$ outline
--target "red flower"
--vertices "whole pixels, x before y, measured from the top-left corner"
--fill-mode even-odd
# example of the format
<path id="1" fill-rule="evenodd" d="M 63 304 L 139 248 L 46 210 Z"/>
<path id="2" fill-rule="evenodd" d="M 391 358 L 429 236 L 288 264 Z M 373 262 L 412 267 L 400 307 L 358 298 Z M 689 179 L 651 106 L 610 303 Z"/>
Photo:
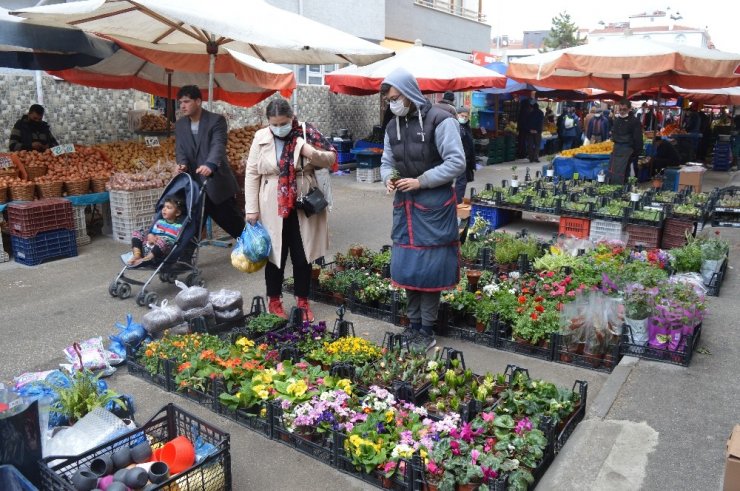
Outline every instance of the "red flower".
<path id="1" fill-rule="evenodd" d="M 522 304 L 526 303 L 527 300 L 525 296 L 521 295 L 523 296 L 518 297 L 518 301 L 521 305 Z"/>
<path id="2" fill-rule="evenodd" d="M 545 299 L 541 296 L 536 296 L 534 300 L 537 302 L 541 302 Z"/>
<path id="3" fill-rule="evenodd" d="M 191 367 L 191 363 L 189 362 L 185 362 L 180 365 L 177 370 L 178 372 L 179 373 Z"/>
<path id="4" fill-rule="evenodd" d="M 564 284 L 569 284 L 573 281 L 572 280 L 571 276 L 566 276 L 563 281 L 566 283 Z"/>
<path id="5" fill-rule="evenodd" d="M 547 277 L 553 277 L 555 273 L 553 272 L 555 271 L 548 271 L 547 273 Z"/>
<path id="6" fill-rule="evenodd" d="M 545 311 L 545 308 L 541 305 L 536 305 L 535 308 L 536 311 L 541 313 Z"/>
<path id="7" fill-rule="evenodd" d="M 522 289 L 522 293 L 529 294 L 527 293 L 531 293 L 530 292 L 529 288 L 526 288 L 526 287 Z"/>
<path id="8" fill-rule="evenodd" d="M 530 314 L 531 319 L 536 321 L 538 318 L 538 317 L 537 313 L 534 312 Z"/>

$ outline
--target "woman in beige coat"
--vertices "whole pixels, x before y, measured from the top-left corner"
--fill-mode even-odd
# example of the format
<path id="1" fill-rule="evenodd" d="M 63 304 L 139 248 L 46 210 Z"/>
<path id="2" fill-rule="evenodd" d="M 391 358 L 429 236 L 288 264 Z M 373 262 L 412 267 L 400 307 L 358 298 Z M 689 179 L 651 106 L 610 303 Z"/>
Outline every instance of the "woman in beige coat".
<path id="1" fill-rule="evenodd" d="M 273 245 L 265 271 L 266 288 L 269 300 L 268 311 L 282 317 L 287 317 L 281 301 L 281 294 L 287 257 L 290 252 L 293 271 L 297 306 L 304 310 L 304 321 L 314 321 L 314 316 L 308 303 L 311 275 L 311 262 L 326 254 L 328 247 L 327 209 L 309 217 L 295 206 L 296 200 L 317 185 L 314 169 L 334 165 L 336 154 L 331 144 L 313 126 L 300 124 L 294 116 L 289 102 L 284 99 L 275 99 L 268 104 L 266 110 L 269 126 L 256 132 L 248 157 L 245 176 L 245 204 L 246 220 L 253 224 L 259 219 L 269 233 Z"/>

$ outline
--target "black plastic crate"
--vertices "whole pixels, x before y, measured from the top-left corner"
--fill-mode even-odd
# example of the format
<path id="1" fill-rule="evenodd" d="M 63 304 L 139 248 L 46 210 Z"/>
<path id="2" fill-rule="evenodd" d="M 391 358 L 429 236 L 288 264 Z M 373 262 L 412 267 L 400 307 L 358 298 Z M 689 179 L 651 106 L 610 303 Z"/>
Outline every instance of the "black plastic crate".
<path id="1" fill-rule="evenodd" d="M 702 325 L 701 323 L 694 328 L 694 334 L 685 336 L 685 342 L 682 348 L 677 350 L 654 348 L 647 345 L 642 345 L 634 344 L 632 338 L 630 329 L 628 325 L 623 325 L 623 329 L 622 340 L 620 344 L 620 353 L 623 355 L 635 356 L 640 358 L 688 367 L 690 364 L 694 351 L 697 346 L 701 335 Z"/>
<path id="2" fill-rule="evenodd" d="M 132 446 L 141 442 L 145 435 L 153 445 L 163 444 L 179 436 L 186 436 L 192 443 L 198 439 L 215 447 L 215 451 L 198 464 L 158 485 L 155 489 L 181 489 L 209 491 L 230 490 L 232 486 L 230 443 L 230 435 L 171 403 L 158 412 L 144 425 L 93 449 L 76 456 L 49 456 L 40 461 L 41 489 L 48 490 L 64 490 L 75 491 L 71 479 L 78 470 L 89 467 L 90 462 L 99 456 L 108 455 L 125 446 Z"/>
<path id="3" fill-rule="evenodd" d="M 601 357 L 587 354 L 580 351 L 569 351 L 567 348 L 567 337 L 558 333 L 554 333 L 551 338 L 551 344 L 553 348 L 553 361 L 564 364 L 574 365 L 583 368 L 609 373 L 611 372 L 621 359 L 622 353 L 619 342 L 614 343 Z"/>
<path id="4" fill-rule="evenodd" d="M 586 381 L 576 380 L 573 386 L 573 392 L 578 392 L 580 396 L 580 404 L 568 419 L 555 427 L 555 435 L 554 448 L 555 454 L 559 453 L 567 441 L 575 430 L 576 426 L 584 419 L 586 410 L 588 384 Z"/>
<path id="5" fill-rule="evenodd" d="M 350 311 L 354 314 L 361 315 L 380 320 L 400 326 L 400 306 L 398 301 L 393 298 L 386 302 L 373 306 L 357 301 L 354 295 L 350 295 L 348 305 Z"/>
<path id="6" fill-rule="evenodd" d="M 537 346 L 529 344 L 520 343 L 512 339 L 512 327 L 506 323 L 494 319 L 493 330 L 492 345 L 489 346 L 500 350 L 512 352 L 532 357 L 549 361 L 553 361 L 553 346 L 551 341 L 543 346 Z"/>
<path id="7" fill-rule="evenodd" d="M 130 345 L 126 345 L 126 349 L 127 353 L 126 362 L 129 374 L 155 385 L 168 392 L 174 390 L 173 384 L 174 378 L 172 375 L 172 364 L 170 360 L 164 359 L 159 359 L 156 374 L 151 374 L 145 367 L 141 360 L 144 355 L 145 347 L 143 343 L 138 351 Z"/>
<path id="8" fill-rule="evenodd" d="M 725 276 L 727 271 L 728 263 L 728 259 L 726 258 L 723 263 L 721 268 L 719 272 L 714 273 L 709 283 L 705 283 L 706 290 L 707 290 L 706 294 L 710 296 L 719 296 L 721 287 Z"/>
<path id="9" fill-rule="evenodd" d="M 344 447 L 344 443 L 347 438 L 343 433 L 336 432 L 335 437 L 336 459 L 336 469 L 342 472 L 379 488 L 396 490 L 397 491 L 414 491 L 414 484 L 413 473 L 411 462 L 404 460 L 399 461 L 399 465 L 402 469 L 397 470 L 391 478 L 385 479 L 383 475 L 377 470 L 371 473 L 366 473 L 355 468 Z"/>
<path id="10" fill-rule="evenodd" d="M 453 326 L 449 326 L 447 336 L 460 339 L 484 346 L 493 346 L 494 342 L 494 335 L 488 326 L 485 332 L 479 332 L 474 328 L 461 327 Z"/>
<path id="11" fill-rule="evenodd" d="M 336 466 L 336 433 L 332 431 L 328 433 L 318 433 L 307 435 L 302 435 L 288 430 L 283 424 L 282 418 L 283 412 L 282 407 L 279 401 L 272 402 L 272 438 L 304 454 L 332 467 Z"/>
<path id="12" fill-rule="evenodd" d="M 238 409 L 234 410 L 224 405 L 217 396 L 214 403 L 213 411 L 231 420 L 244 427 L 271 439 L 273 434 L 273 418 L 272 416 L 273 406 L 268 403 L 257 405 L 249 410 L 245 409 Z M 214 394 L 220 394 L 226 392 L 224 385 L 222 380 L 217 380 L 214 384 Z"/>

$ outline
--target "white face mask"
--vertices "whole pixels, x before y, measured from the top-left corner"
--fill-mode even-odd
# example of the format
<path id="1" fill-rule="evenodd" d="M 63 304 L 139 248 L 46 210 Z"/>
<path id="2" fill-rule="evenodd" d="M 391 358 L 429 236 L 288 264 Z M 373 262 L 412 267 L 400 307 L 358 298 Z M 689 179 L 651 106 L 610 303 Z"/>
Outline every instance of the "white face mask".
<path id="1" fill-rule="evenodd" d="M 390 106 L 391 112 L 395 115 L 402 117 L 408 114 L 410 108 L 404 105 L 404 98 L 400 97 L 395 100 L 390 102 Z"/>
<path id="2" fill-rule="evenodd" d="M 283 138 L 289 134 L 292 128 L 292 123 L 288 123 L 279 126 L 271 125 L 270 124 L 270 128 L 274 135 L 278 137 Z"/>
<path id="3" fill-rule="evenodd" d="M 468 119 L 463 117 L 458 117 L 457 119 L 460 124 L 466 124 L 468 121 Z"/>
<path id="4" fill-rule="evenodd" d="M 600 118 L 602 115 L 602 113 L 596 113 L 595 112 L 594 117 Z"/>

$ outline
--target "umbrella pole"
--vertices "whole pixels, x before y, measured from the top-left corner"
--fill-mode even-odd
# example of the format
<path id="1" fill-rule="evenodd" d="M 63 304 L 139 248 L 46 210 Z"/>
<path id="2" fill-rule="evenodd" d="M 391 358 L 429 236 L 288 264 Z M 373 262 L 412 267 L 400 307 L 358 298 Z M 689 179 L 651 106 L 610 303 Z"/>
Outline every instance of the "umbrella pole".
<path id="1" fill-rule="evenodd" d="M 215 40 L 215 37 L 212 33 L 209 41 L 206 45 L 209 56 L 209 70 L 208 93 L 208 110 L 212 112 L 213 106 L 213 88 L 214 82 L 215 64 L 216 56 L 218 52 L 218 45 Z"/>
<path id="2" fill-rule="evenodd" d="M 172 70 L 167 69 L 167 85 L 168 83 L 167 92 L 166 110 L 167 128 L 167 135 L 170 136 L 171 132 L 172 105 Z"/>
<path id="3" fill-rule="evenodd" d="M 35 70 L 35 78 L 37 97 L 37 103 L 43 106 L 44 102 L 42 82 L 42 72 L 39 70 Z"/>
<path id="4" fill-rule="evenodd" d="M 656 107 L 656 109 L 659 113 L 660 109 L 660 103 L 662 92 L 662 85 L 659 85 L 658 93 L 658 97 Z M 654 115 L 652 123 L 652 130 L 655 132 L 658 114 L 657 111 Z"/>
<path id="5" fill-rule="evenodd" d="M 622 74 L 623 84 L 623 98 L 627 99 L 628 97 L 627 89 L 628 83 L 630 76 L 629 74 Z"/>

